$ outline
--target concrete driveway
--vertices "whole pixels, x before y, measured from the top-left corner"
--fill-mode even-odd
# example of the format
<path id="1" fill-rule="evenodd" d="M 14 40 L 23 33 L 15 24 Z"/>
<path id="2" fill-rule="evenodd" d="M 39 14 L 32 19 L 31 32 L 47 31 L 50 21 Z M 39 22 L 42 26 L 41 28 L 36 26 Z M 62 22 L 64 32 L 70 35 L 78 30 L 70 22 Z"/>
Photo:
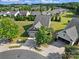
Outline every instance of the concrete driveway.
<path id="1" fill-rule="evenodd" d="M 56 41 L 51 44 L 46 48 L 43 47 L 41 52 L 39 51 L 34 50 L 33 46 L 34 47 L 35 47 L 35 43 L 34 39 L 30 39 L 27 41 L 26 42 L 24 45 L 25 46 L 29 46 L 27 47 L 31 48 L 31 50 L 36 52 L 46 57 L 48 57 L 48 59 L 62 59 L 62 54 L 64 53 L 65 47 L 64 49 L 65 43 L 59 40 Z"/>
<path id="2" fill-rule="evenodd" d="M 35 41 L 32 39 L 28 39 L 30 40 L 26 41 L 26 43 L 21 47 L 17 49 L 11 49 L 7 51 L 7 49 L 3 51 L 5 51 L 6 52 L 0 52 L 0 59 L 62 59 L 62 54 L 64 53 L 65 47 L 64 49 L 65 43 L 59 40 L 58 40 L 55 42 L 54 42 L 47 47 L 48 48 L 42 47 L 42 51 L 37 51 L 33 48 L 35 45 Z M 5 49 L 5 48 L 4 47 L 4 49 Z M 1 48 L 0 50 L 1 51 Z"/>

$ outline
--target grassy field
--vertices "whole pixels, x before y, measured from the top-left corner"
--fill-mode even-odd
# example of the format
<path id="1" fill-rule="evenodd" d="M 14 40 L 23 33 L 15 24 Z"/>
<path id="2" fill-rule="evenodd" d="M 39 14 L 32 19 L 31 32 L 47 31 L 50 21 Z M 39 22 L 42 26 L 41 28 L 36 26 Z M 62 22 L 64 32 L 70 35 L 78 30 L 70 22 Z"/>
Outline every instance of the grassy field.
<path id="1" fill-rule="evenodd" d="M 64 28 L 66 28 L 64 27 L 68 24 L 68 20 L 69 22 L 72 18 L 74 14 L 71 12 L 66 12 L 60 15 L 61 17 L 61 22 L 52 21 L 51 24 L 51 28 L 55 29 L 53 30 L 55 31 L 60 30 Z"/>

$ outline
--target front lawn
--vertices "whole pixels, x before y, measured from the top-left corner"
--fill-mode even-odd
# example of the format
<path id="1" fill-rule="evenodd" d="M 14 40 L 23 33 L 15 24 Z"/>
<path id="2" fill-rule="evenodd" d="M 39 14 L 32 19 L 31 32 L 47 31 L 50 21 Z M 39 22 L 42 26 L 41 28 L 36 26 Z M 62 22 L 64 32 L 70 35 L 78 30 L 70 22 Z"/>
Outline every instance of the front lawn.
<path id="1" fill-rule="evenodd" d="M 27 39 L 27 29 L 30 28 L 33 22 L 34 21 L 29 21 L 25 20 L 27 21 L 15 21 L 15 22 L 19 27 L 19 34 L 17 38 L 14 38 L 14 42 L 16 42 L 16 40 L 20 39 L 25 40 L 23 39 Z"/>
<path id="2" fill-rule="evenodd" d="M 60 15 L 61 17 L 61 22 L 52 21 L 51 24 L 51 28 L 55 29 L 53 30 L 55 31 L 60 30 L 66 28 L 64 27 L 68 24 L 68 20 L 69 22 L 72 18 L 74 14 L 71 12 L 66 12 Z"/>

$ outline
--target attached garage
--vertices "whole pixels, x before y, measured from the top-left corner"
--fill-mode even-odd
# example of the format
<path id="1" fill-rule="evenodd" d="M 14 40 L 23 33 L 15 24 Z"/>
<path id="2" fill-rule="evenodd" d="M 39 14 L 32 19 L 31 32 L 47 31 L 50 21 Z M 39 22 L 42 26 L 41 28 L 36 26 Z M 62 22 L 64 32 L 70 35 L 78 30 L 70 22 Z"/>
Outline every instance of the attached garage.
<path id="1" fill-rule="evenodd" d="M 70 42 L 60 37 L 58 37 L 58 41 L 59 40 L 66 43 L 66 44 L 70 44 Z"/>

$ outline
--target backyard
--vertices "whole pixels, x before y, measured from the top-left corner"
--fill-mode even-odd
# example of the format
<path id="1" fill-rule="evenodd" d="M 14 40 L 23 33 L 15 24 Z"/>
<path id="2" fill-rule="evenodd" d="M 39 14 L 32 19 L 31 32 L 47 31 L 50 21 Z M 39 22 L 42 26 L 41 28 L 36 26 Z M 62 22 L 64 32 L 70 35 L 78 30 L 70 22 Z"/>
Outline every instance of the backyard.
<path id="1" fill-rule="evenodd" d="M 72 18 L 74 14 L 73 12 L 65 12 L 59 16 L 61 16 L 61 22 L 52 21 L 51 24 L 51 28 L 55 29 L 53 30 L 55 31 L 60 30 L 66 28 L 64 27 L 68 24 L 68 20 L 69 22 Z"/>

